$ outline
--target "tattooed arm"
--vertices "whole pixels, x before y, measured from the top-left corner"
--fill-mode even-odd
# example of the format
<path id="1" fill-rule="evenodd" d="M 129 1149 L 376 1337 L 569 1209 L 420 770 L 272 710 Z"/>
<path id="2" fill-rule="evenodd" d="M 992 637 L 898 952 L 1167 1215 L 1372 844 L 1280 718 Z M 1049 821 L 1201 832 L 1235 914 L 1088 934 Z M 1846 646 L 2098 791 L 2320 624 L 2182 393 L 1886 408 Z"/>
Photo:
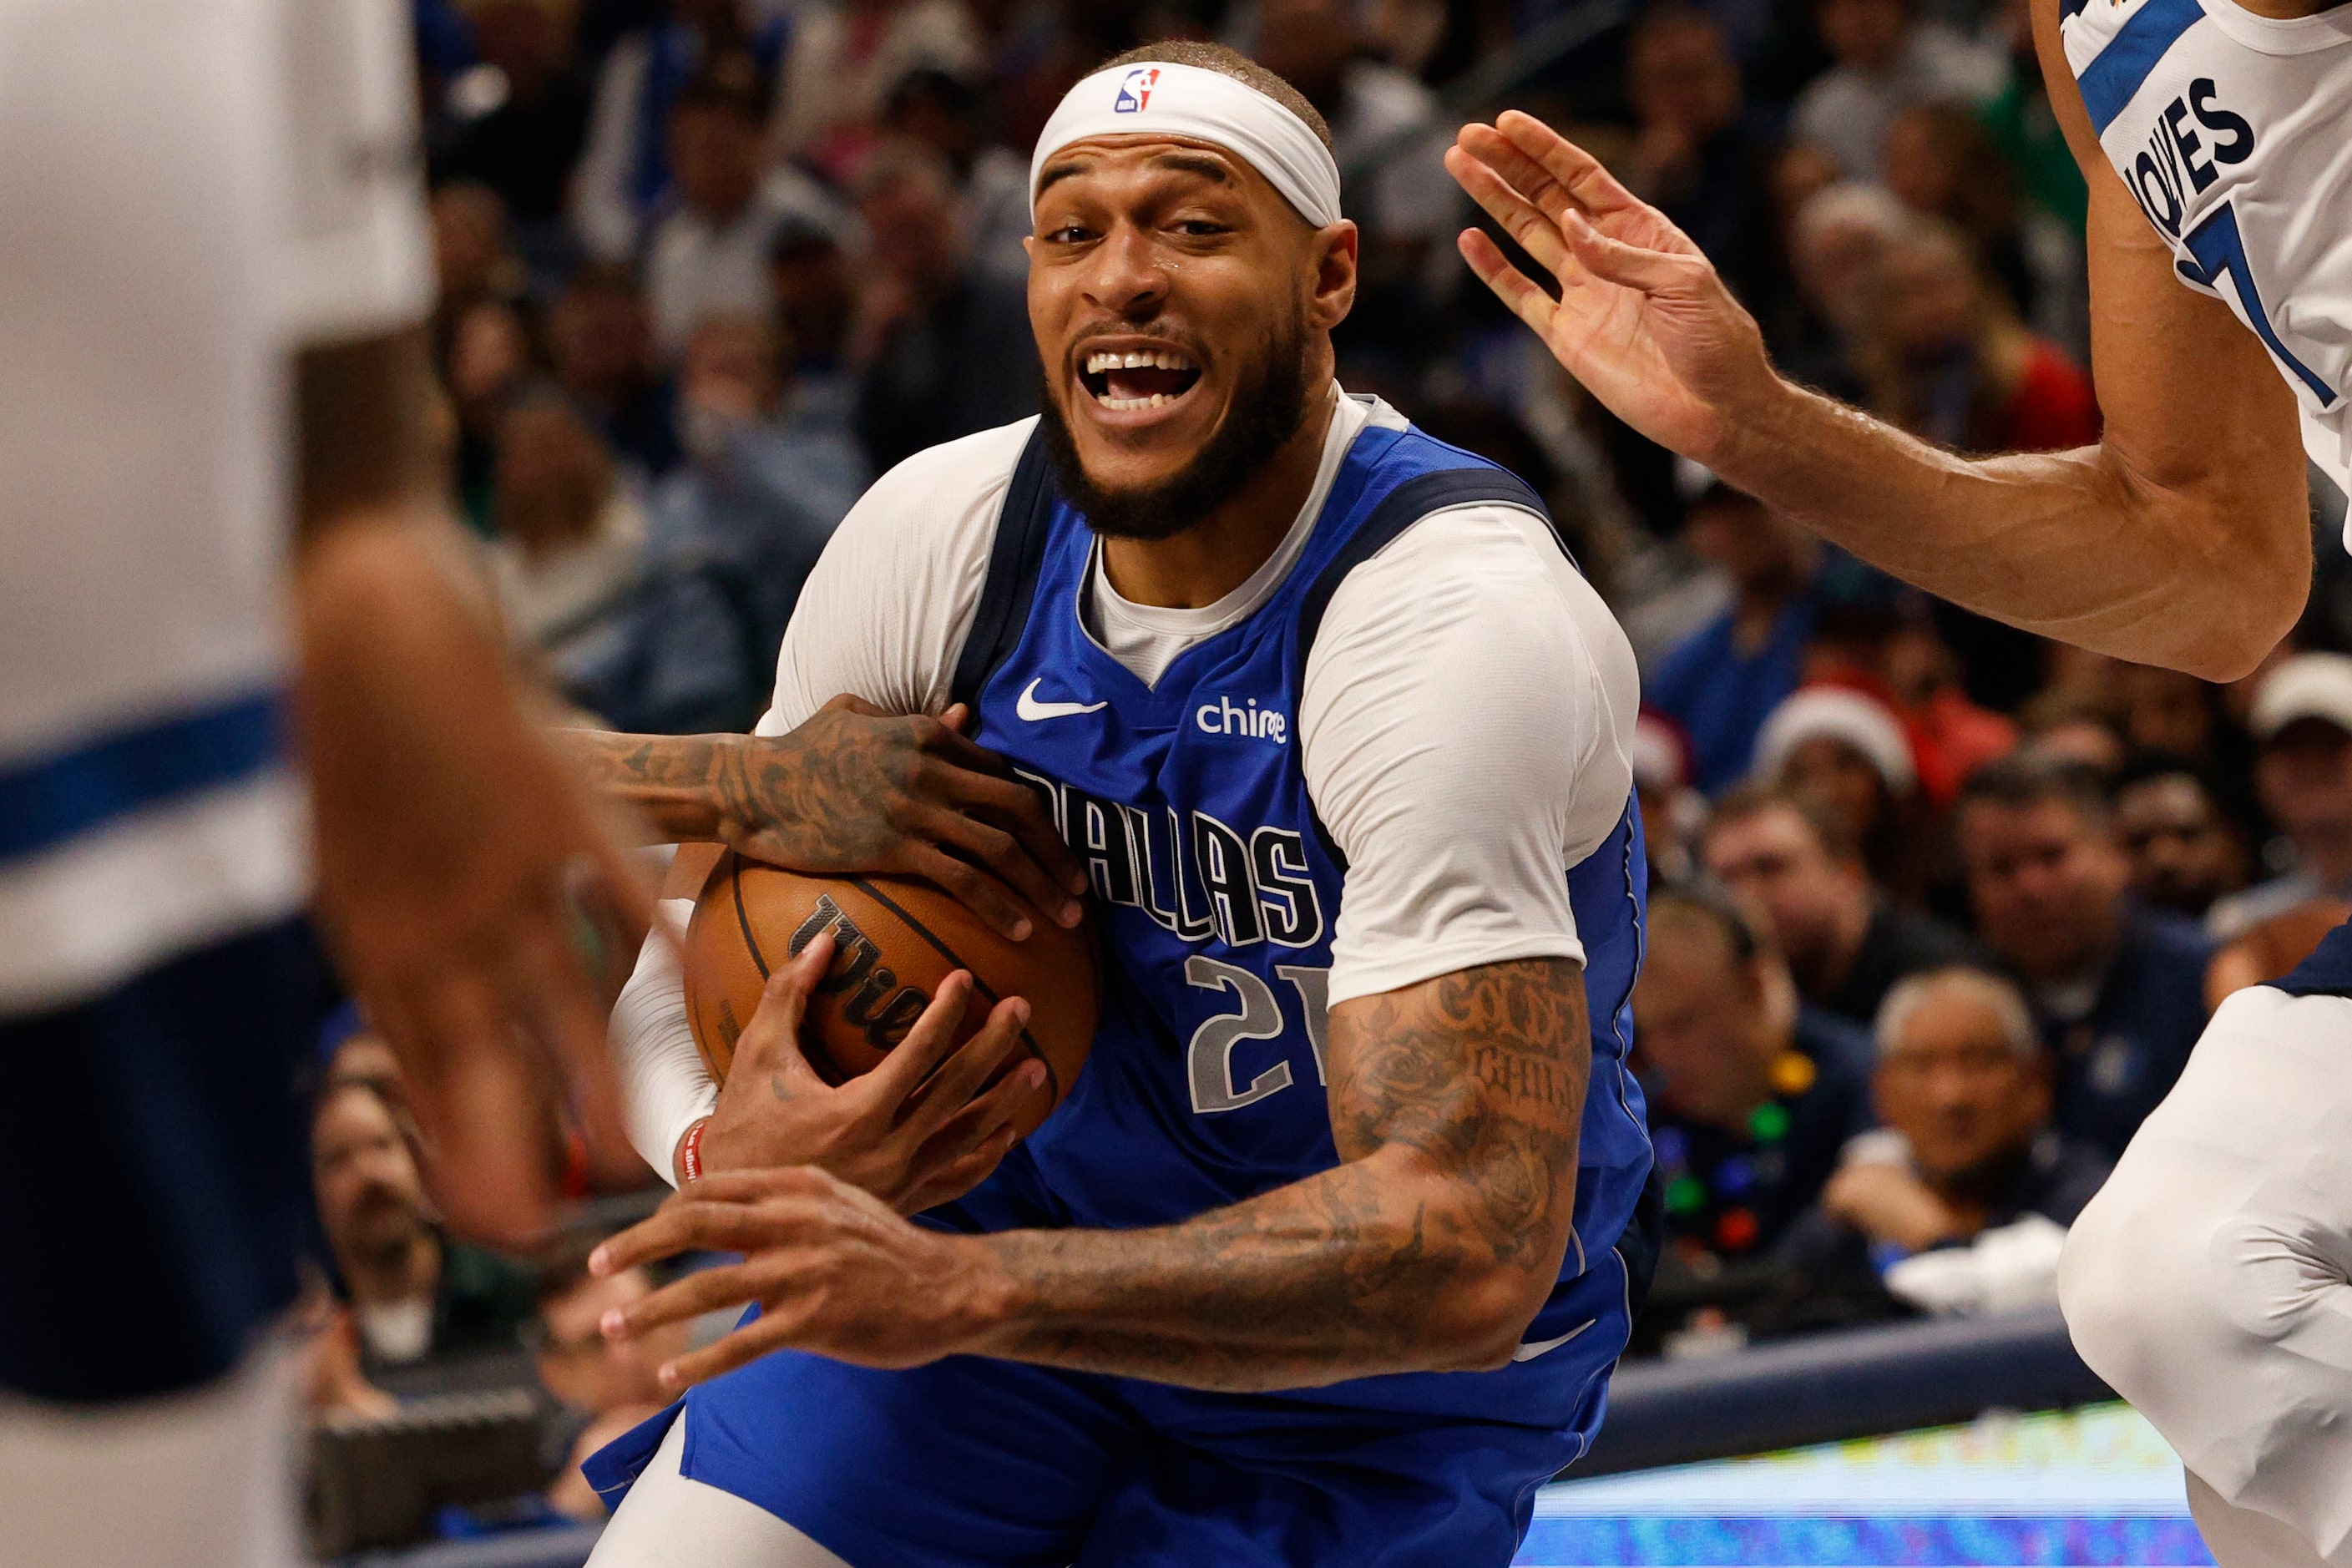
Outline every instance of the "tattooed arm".
<path id="1" fill-rule="evenodd" d="M 672 1385 L 699 1380 L 786 1344 L 866 1364 L 907 1365 L 968 1352 L 1217 1389 L 1244 1391 L 1313 1385 L 1376 1373 L 1504 1366 L 1553 1285 L 1568 1245 L 1590 1048 L 1580 966 L 1566 958 L 1493 963 L 1334 1006 L 1328 1025 L 1329 1102 L 1339 1163 L 1328 1171 L 1179 1225 L 1132 1231 L 1068 1230 L 952 1237 L 907 1225 L 877 1201 L 819 1172 L 799 1169 L 712 1176 L 599 1252 L 603 1272 L 695 1247 L 746 1252 L 742 1264 L 697 1274 L 636 1303 L 607 1323 L 619 1335 L 756 1299 L 764 1311 L 759 1321 L 663 1369 Z"/>
<path id="2" fill-rule="evenodd" d="M 846 695 L 829 702 L 798 728 L 780 736 L 729 734 L 676 737 L 565 731 L 561 737 L 602 794 L 635 805 L 667 840 L 725 842 L 754 858 L 808 872 L 893 872 L 923 878 L 943 888 L 1004 935 L 1019 940 L 1029 931 L 1025 909 L 1043 910 L 1064 925 L 1076 925 L 1087 877 L 1061 841 L 1038 795 L 1013 777 L 1002 761 L 960 734 L 954 709 L 943 719 L 893 715 Z"/>

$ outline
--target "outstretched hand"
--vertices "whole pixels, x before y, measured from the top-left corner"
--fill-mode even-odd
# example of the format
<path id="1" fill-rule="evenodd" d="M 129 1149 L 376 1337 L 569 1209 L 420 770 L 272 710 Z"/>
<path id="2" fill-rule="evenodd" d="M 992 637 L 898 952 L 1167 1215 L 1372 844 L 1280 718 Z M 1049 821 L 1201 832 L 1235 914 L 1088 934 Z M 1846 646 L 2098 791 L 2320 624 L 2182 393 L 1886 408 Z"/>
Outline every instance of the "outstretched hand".
<path id="1" fill-rule="evenodd" d="M 1657 443 L 1705 462 L 1713 462 L 1745 405 L 1773 383 L 1759 331 L 1698 247 L 1660 212 L 1635 197 L 1594 158 L 1532 117 L 1513 110 L 1495 123 L 1465 125 L 1444 159 L 1456 182 L 1559 283 L 1559 299 L 1517 269 L 1487 234 L 1474 227 L 1460 236 L 1459 250 L 1480 279 L 1543 340 L 1559 363 L 1618 416 Z"/>
<path id="2" fill-rule="evenodd" d="M 1013 1118 L 1048 1075 L 1035 1058 L 1015 1064 L 992 1085 L 989 1079 L 1018 1052 L 1030 1007 L 1017 996 L 998 1002 L 979 1030 L 959 1047 L 956 1036 L 975 994 L 972 977 L 961 969 L 950 974 L 908 1035 L 872 1071 L 833 1087 L 817 1075 L 799 1046 L 798 1032 L 811 997 L 831 963 L 835 945 L 826 931 L 771 976 L 758 1008 L 737 1042 L 733 1061 L 700 1145 L 704 1166 L 710 1173 L 805 1163 L 821 1167 L 908 1215 L 961 1195 L 992 1172 L 1017 1138 Z"/>
<path id="3" fill-rule="evenodd" d="M 297 581 L 304 637 L 299 721 L 313 795 L 320 918 L 344 974 L 374 1026 L 399 1056 L 425 1141 L 422 1163 L 446 1215 L 461 1232 L 514 1243 L 532 1237 L 552 1220 L 554 1174 L 548 1153 L 559 1105 L 576 1112 L 600 1174 L 642 1170 L 626 1140 L 604 1025 L 611 995 L 652 914 L 652 887 L 525 710 L 489 621 L 467 591 L 436 529 L 393 524 L 339 529 L 306 550 Z M 587 935 L 604 916 L 601 943 Z"/>

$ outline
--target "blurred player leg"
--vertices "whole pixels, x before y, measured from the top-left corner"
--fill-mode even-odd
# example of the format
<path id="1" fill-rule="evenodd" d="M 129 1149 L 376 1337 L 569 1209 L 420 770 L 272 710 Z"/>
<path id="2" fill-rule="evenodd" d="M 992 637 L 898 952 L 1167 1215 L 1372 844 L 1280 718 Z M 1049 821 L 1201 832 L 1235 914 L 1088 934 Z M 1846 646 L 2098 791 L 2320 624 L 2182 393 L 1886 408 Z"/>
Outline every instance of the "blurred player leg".
<path id="1" fill-rule="evenodd" d="M 2191 1511 L 2207 1545 L 2221 1568 L 2318 1568 L 2325 1562 L 2297 1531 L 2272 1516 L 2230 1504 L 2192 1472 L 2187 1475 L 2187 1491 Z"/>
<path id="2" fill-rule="evenodd" d="M 681 1413 L 607 1526 L 591 1560 L 591 1568 L 717 1568 L 721 1565 L 758 1563 L 766 1568 L 850 1568 L 843 1560 L 771 1512 L 726 1490 L 685 1477 L 680 1470 L 687 1423 Z"/>
<path id="3" fill-rule="evenodd" d="M 2221 1006 L 2175 1089 L 2142 1127 L 2110 1180 L 2073 1228 L 2061 1270 L 2062 1297 L 2075 1343 L 2091 1366 L 2157 1426 L 2201 1483 L 2200 1522 L 2212 1516 L 2220 1539 L 2208 1539 L 2223 1568 L 2294 1561 L 2352 1564 L 2352 1435 L 2341 1417 L 2352 1405 L 2352 998 L 2295 995 L 2261 985 L 2235 994 Z M 2279 1556 L 2267 1518 L 2307 1543 L 2302 1556 Z"/>
<path id="4" fill-rule="evenodd" d="M 293 1438 L 289 1434 L 299 1357 L 289 1344 L 273 1338 L 229 1376 L 188 1394 L 81 1408 L 0 1399 L 0 1568 L 157 1568 L 161 1564 L 289 1568 L 305 1560 L 294 1539 Z"/>

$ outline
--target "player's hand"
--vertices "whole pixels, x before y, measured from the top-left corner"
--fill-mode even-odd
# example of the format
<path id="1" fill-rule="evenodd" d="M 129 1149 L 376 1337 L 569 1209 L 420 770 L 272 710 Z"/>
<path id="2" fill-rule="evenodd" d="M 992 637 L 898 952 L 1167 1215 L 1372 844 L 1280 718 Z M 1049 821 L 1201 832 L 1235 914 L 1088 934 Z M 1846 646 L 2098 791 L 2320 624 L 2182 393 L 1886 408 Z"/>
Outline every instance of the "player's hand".
<path id="1" fill-rule="evenodd" d="M 989 1079 L 1017 1054 L 1031 1009 L 1019 997 L 999 1001 L 981 1028 L 959 1048 L 953 1042 L 973 996 L 972 976 L 961 970 L 950 973 L 908 1034 L 872 1071 L 831 1087 L 817 1075 L 800 1047 L 797 1035 L 810 998 L 830 964 L 835 946 L 829 931 L 814 938 L 795 960 L 772 973 L 754 1016 L 737 1042 L 733 1061 L 699 1147 L 706 1173 L 804 1163 L 821 1167 L 907 1215 L 916 1213 L 967 1193 L 992 1172 L 1016 1139 L 1013 1115 L 1047 1078 L 1044 1063 L 1033 1058 L 1016 1064 L 991 1088 Z"/>
<path id="2" fill-rule="evenodd" d="M 1444 160 L 1458 184 L 1559 283 L 1559 300 L 1514 268 L 1490 237 L 1476 228 L 1463 232 L 1458 247 L 1477 276 L 1536 332 L 1564 368 L 1622 419 L 1650 439 L 1703 462 L 1711 462 L 1747 408 L 1775 384 L 1759 329 L 1696 246 L 1657 210 L 1635 197 L 1594 158 L 1525 112 L 1506 111 L 1494 125 L 1465 125 Z"/>
<path id="3" fill-rule="evenodd" d="M 670 1199 L 650 1218 L 608 1240 L 592 1255 L 590 1268 L 600 1277 L 687 1251 L 741 1252 L 741 1262 L 696 1272 L 606 1315 L 601 1327 L 609 1339 L 628 1339 L 665 1324 L 758 1303 L 762 1315 L 714 1343 L 661 1365 L 659 1378 L 673 1391 L 733 1369 L 780 1348 L 799 1348 L 868 1367 L 903 1368 L 979 1349 L 1007 1288 L 978 1238 L 931 1231 L 903 1219 L 879 1199 L 814 1166 L 709 1175 Z"/>
<path id="4" fill-rule="evenodd" d="M 556 1173 L 544 1159 L 556 1108 L 567 1100 L 579 1116 L 599 1173 L 635 1172 L 604 1031 L 610 983 L 642 938 L 651 916 L 651 888 L 525 712 L 492 625 L 434 529 L 390 521 L 337 529 L 304 552 L 297 580 L 304 647 L 299 711 L 314 804 L 320 917 L 343 973 L 378 1030 L 401 1058 L 409 1100 L 425 1135 L 424 1166 L 445 1215 L 461 1231 L 498 1240 L 521 1241 L 549 1224 Z M 583 903 L 607 920 L 612 973 L 598 973 L 583 949 Z"/>
<path id="5" fill-rule="evenodd" d="M 892 715 L 853 696 L 844 694 L 783 737 L 742 736 L 740 764 L 730 773 L 739 787 L 722 791 L 719 838 L 751 858 L 811 873 L 891 872 L 919 877 L 943 889 L 999 932 L 1015 941 L 1027 937 L 1032 909 L 1069 928 L 1078 923 L 1087 875 L 1063 842 L 1038 791 L 1016 778 L 1003 760 L 962 735 L 968 711 L 960 704 L 940 717 Z"/>

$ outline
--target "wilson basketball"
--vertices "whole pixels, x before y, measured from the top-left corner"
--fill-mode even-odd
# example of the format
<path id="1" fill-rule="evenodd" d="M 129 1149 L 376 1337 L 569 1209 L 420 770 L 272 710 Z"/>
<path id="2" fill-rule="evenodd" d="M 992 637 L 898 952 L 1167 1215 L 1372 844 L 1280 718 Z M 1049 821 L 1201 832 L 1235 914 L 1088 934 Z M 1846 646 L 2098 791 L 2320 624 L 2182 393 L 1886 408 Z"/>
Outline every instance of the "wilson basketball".
<path id="1" fill-rule="evenodd" d="M 946 894 L 929 885 L 895 877 L 810 877 L 727 853 L 719 858 L 698 899 L 684 946 L 685 994 L 694 1037 L 714 1078 L 724 1081 L 739 1037 L 760 1002 L 766 978 L 823 931 L 835 935 L 835 957 L 812 1001 L 801 1034 L 802 1049 L 819 1076 L 835 1084 L 870 1070 L 908 1035 L 949 973 L 965 968 L 976 982 L 958 1042 L 976 1032 L 998 999 L 1024 997 L 1033 1011 L 1022 1045 L 1046 1065 L 1048 1078 L 1014 1119 L 1020 1135 L 1029 1135 L 1069 1091 L 1092 1044 L 1099 1005 L 1099 974 L 1089 926 L 1069 931 L 1038 919 L 1025 942 L 1004 940 Z"/>

